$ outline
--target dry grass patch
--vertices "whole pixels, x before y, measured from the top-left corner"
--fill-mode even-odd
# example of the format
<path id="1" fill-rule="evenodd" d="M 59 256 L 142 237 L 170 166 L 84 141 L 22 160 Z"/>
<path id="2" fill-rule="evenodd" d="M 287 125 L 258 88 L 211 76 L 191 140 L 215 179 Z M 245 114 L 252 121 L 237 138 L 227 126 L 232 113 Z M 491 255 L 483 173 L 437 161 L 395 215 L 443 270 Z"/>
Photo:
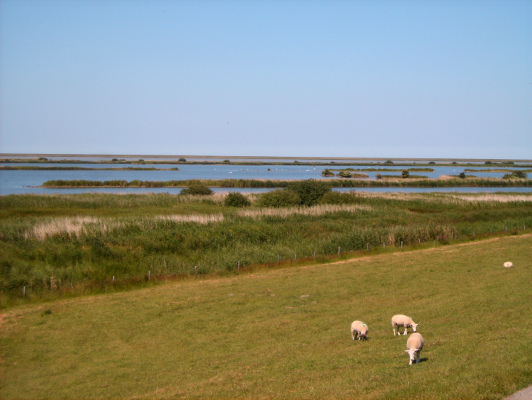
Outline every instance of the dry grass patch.
<path id="1" fill-rule="evenodd" d="M 278 208 L 247 209 L 242 210 L 237 213 L 238 216 L 255 218 L 274 217 L 287 218 L 294 215 L 319 216 L 327 214 L 343 212 L 354 213 L 360 212 L 362 210 L 366 211 L 372 209 L 372 207 L 368 205 L 318 205 L 311 207 L 300 207 Z"/>
<path id="2" fill-rule="evenodd" d="M 532 202 L 532 195 L 522 194 L 503 194 L 497 193 L 495 194 L 471 194 L 457 195 L 453 195 L 454 198 L 473 202 L 490 202 L 488 201 L 497 202 Z"/>
<path id="3" fill-rule="evenodd" d="M 101 219 L 92 217 L 70 217 L 68 218 L 55 218 L 45 222 L 37 224 L 31 229 L 25 232 L 24 237 L 27 239 L 31 239 L 44 240 L 48 237 L 50 237 L 65 233 L 77 237 L 79 237 L 87 233 L 88 225 L 98 225 L 101 231 L 105 231 L 109 229 L 108 225 L 104 224 Z"/>

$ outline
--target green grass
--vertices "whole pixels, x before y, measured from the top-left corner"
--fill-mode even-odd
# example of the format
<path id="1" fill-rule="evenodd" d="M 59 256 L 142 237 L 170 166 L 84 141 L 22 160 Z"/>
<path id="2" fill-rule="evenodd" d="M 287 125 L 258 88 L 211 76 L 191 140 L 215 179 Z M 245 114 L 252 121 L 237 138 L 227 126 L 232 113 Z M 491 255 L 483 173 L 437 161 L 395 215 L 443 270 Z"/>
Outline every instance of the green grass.
<path id="1" fill-rule="evenodd" d="M 500 399 L 532 383 L 531 301 L 532 287 L 532 236 L 525 235 L 395 254 L 384 254 L 331 264 L 263 271 L 239 276 L 172 283 L 135 291 L 78 298 L 12 308 L 0 316 L 0 397 L 21 399 L 124 398 L 276 398 L 299 399 L 303 398 L 478 399 Z M 393 337 L 390 319 L 396 312 L 413 316 L 426 341 L 420 364 L 409 366 L 405 349 L 406 337 Z M 356 318 L 369 325 L 369 341 L 351 341 L 349 327 Z M 511 260 L 515 268 L 503 268 L 502 263 Z"/>

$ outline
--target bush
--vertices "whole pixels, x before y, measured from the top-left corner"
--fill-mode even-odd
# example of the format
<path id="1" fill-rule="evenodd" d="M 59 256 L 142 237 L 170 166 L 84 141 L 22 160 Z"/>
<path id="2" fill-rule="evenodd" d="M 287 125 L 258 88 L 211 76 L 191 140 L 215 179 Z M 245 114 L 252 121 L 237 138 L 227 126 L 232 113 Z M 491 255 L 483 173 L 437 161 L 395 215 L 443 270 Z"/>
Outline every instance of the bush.
<path id="1" fill-rule="evenodd" d="M 523 171 L 519 170 L 515 171 L 512 171 L 514 172 L 506 174 L 503 177 L 503 179 L 525 178 L 526 180 L 527 176 L 527 173 Z"/>
<path id="2" fill-rule="evenodd" d="M 209 195 L 213 194 L 213 192 L 209 187 L 199 184 L 195 185 L 192 185 L 187 188 L 182 189 L 180 193 L 180 194 L 185 195 Z"/>
<path id="3" fill-rule="evenodd" d="M 328 169 L 324 169 L 322 172 L 322 176 L 328 177 L 333 176 L 334 176 L 334 173 L 332 172 Z"/>
<path id="4" fill-rule="evenodd" d="M 247 207 L 251 205 L 251 203 L 249 199 L 242 194 L 237 192 L 231 192 L 225 197 L 224 202 L 225 206 L 238 207 Z"/>
<path id="5" fill-rule="evenodd" d="M 275 190 L 261 194 L 258 201 L 259 206 L 264 207 L 288 207 L 295 206 L 300 204 L 300 199 L 297 193 L 292 190 L 284 189 Z"/>
<path id="6" fill-rule="evenodd" d="M 351 178 L 352 176 L 350 172 L 346 171 L 340 171 L 338 175 L 343 178 Z"/>
<path id="7" fill-rule="evenodd" d="M 319 201 L 326 193 L 331 191 L 331 187 L 327 183 L 310 179 L 308 180 L 293 182 L 288 185 L 287 189 L 296 192 L 300 200 L 299 204 L 306 206 L 311 206 L 318 203 Z"/>
<path id="8" fill-rule="evenodd" d="M 402 178 L 404 179 L 408 178 L 410 174 L 409 171 L 405 170 L 403 171 L 402 172 Z"/>

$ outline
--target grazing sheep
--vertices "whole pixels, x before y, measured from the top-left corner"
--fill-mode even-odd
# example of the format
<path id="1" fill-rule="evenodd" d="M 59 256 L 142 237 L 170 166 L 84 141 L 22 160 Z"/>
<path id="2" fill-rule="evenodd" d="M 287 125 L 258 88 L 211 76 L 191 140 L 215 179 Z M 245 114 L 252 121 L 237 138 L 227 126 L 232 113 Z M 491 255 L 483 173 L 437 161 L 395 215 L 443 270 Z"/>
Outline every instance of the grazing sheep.
<path id="1" fill-rule="evenodd" d="M 396 326 L 397 328 L 397 334 L 400 335 L 399 328 L 399 326 L 404 326 L 405 330 L 404 331 L 404 335 L 407 335 L 407 328 L 410 327 L 413 329 L 413 332 L 416 332 L 418 324 L 414 323 L 414 321 L 410 317 L 403 315 L 394 315 L 391 320 L 394 334 L 395 337 L 396 333 Z"/>
<path id="2" fill-rule="evenodd" d="M 351 325 L 351 330 L 352 340 L 355 340 L 358 335 L 358 340 L 364 339 L 365 341 L 367 338 L 368 328 L 366 324 L 362 322 L 357 320 L 358 321 L 354 321 Z"/>
<path id="3" fill-rule="evenodd" d="M 509 268 L 509 267 L 513 267 L 513 263 L 511 262 L 506 262 L 502 265 L 504 265 L 504 267 Z"/>
<path id="4" fill-rule="evenodd" d="M 410 360 L 409 365 L 411 365 L 417 355 L 416 363 L 418 364 L 420 361 L 420 353 L 423 348 L 424 344 L 424 339 L 420 333 L 414 333 L 410 335 L 407 341 L 407 350 L 404 351 L 409 354 Z"/>

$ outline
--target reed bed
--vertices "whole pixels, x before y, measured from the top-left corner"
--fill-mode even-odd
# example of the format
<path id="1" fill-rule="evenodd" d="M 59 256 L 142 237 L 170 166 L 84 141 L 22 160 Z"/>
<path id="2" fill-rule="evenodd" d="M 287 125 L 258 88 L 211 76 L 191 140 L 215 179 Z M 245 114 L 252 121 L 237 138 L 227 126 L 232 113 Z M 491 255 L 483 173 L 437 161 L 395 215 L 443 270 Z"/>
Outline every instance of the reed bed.
<path id="1" fill-rule="evenodd" d="M 400 178 L 394 174 L 382 179 L 372 180 L 351 178 L 326 178 L 322 180 L 332 187 L 362 187 L 426 187 L 431 188 L 440 187 L 530 187 L 532 180 L 528 179 L 475 178 L 468 178 L 462 179 L 443 175 L 438 179 L 431 179 L 414 175 L 407 179 Z M 283 180 L 249 179 L 196 179 L 192 180 L 148 181 L 133 180 L 129 181 L 122 180 L 104 181 L 74 180 L 53 180 L 44 182 L 43 187 L 57 188 L 84 187 L 153 187 L 159 188 L 168 187 L 187 187 L 198 184 L 211 187 L 230 188 L 283 188 L 288 186 L 291 181 Z"/>
<path id="2" fill-rule="evenodd" d="M 402 193 L 373 193 L 351 192 L 350 204 L 320 204 L 310 207 L 264 208 L 257 206 L 260 195 L 249 195 L 253 206 L 245 208 L 226 207 L 222 196 L 190 196 L 159 194 L 133 195 L 109 195 L 101 194 L 29 196 L 0 196 L 0 308 L 21 301 L 37 301 L 44 298 L 133 287 L 149 282 L 202 275 L 230 275 L 267 266 L 287 266 L 292 264 L 327 262 L 334 258 L 462 242 L 500 235 L 513 235 L 532 231 L 532 195 L 498 194 L 494 195 Z"/>
<path id="3" fill-rule="evenodd" d="M 287 218 L 294 215 L 311 216 L 322 216 L 327 214 L 340 213 L 357 213 L 361 211 L 367 211 L 373 208 L 369 205 L 358 205 L 349 204 L 345 205 L 319 205 L 311 207 L 298 207 L 276 208 L 247 209 L 238 211 L 236 215 L 241 217 L 258 218 L 270 217 L 283 218 Z"/>
<path id="4" fill-rule="evenodd" d="M 88 225 L 98 225 L 100 231 L 106 231 L 110 227 L 97 218 L 91 217 L 84 217 L 58 218 L 54 218 L 46 222 L 40 223 L 34 226 L 23 234 L 26 239 L 36 239 L 42 241 L 49 237 L 62 234 L 65 234 L 79 238 L 79 237 L 88 232 Z"/>

